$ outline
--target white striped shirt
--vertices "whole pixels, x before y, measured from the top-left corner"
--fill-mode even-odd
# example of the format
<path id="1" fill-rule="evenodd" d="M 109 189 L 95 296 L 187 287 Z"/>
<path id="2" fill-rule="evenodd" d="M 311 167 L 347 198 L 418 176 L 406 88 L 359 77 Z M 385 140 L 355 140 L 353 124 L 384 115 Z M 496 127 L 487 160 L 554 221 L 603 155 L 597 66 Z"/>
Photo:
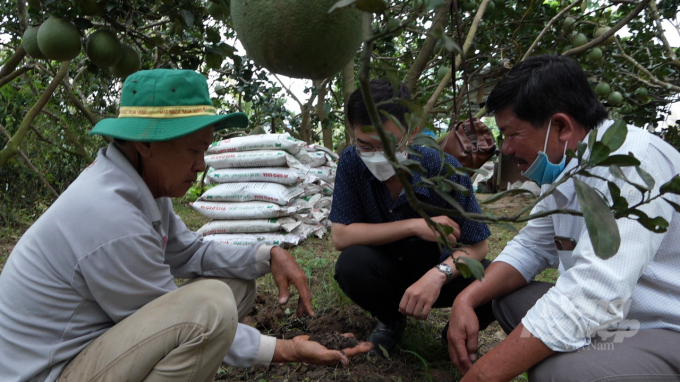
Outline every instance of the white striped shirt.
<path id="1" fill-rule="evenodd" d="M 533 220 L 509 243 L 496 260 L 508 263 L 519 271 L 528 282 L 546 268 L 559 266 L 564 270 L 553 287 L 541 298 L 522 320 L 524 326 L 552 350 L 562 352 L 573 351 L 590 344 L 592 337 L 613 335 L 606 328 L 633 329 L 627 332 L 619 332 L 621 339 L 635 334 L 635 329 L 659 328 L 680 331 L 680 216 L 666 201 L 658 200 L 639 208 L 651 218 L 660 216 L 670 223 L 666 233 L 659 234 L 651 232 L 635 221 L 625 218 L 617 220 L 622 243 L 617 254 L 610 259 L 602 260 L 595 255 L 583 217 L 567 215 L 554 215 Z M 622 147 L 613 154 L 625 154 L 632 152 L 642 163 L 642 168 L 657 181 L 651 195 L 657 195 L 659 187 L 680 172 L 680 153 L 667 143 L 645 130 L 628 125 L 628 136 Z M 560 209 L 581 210 L 572 179 L 557 188 L 554 193 L 543 200 L 534 208 L 533 212 Z M 638 204 L 642 195 L 634 187 L 612 176 L 605 166 L 589 171 L 615 182 L 630 205 Z M 557 251 L 553 239 L 554 235 L 572 238 L 578 243 L 572 252 Z M 609 198 L 607 182 L 590 177 L 578 177 Z M 644 184 L 633 167 L 624 167 L 622 172 L 633 182 Z M 607 120 L 598 131 L 599 139 L 612 122 Z M 665 194 L 668 199 L 680 204 L 680 196 Z M 570 160 L 563 174 L 576 166 L 576 160 Z"/>

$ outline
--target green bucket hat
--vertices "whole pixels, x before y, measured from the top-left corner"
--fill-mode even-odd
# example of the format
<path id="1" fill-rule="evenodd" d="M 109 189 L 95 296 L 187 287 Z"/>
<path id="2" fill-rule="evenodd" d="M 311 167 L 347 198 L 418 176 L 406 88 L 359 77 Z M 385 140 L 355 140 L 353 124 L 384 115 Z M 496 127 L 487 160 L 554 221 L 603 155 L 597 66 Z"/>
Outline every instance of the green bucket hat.
<path id="1" fill-rule="evenodd" d="M 154 69 L 139 71 L 127 77 L 123 85 L 118 118 L 110 118 L 99 121 L 89 135 L 99 134 L 126 140 L 147 142 L 172 140 L 192 133 L 214 124 L 216 130 L 232 127 L 246 127 L 248 123 L 247 115 L 239 112 L 218 116 L 209 95 L 207 82 L 204 76 L 191 70 Z"/>

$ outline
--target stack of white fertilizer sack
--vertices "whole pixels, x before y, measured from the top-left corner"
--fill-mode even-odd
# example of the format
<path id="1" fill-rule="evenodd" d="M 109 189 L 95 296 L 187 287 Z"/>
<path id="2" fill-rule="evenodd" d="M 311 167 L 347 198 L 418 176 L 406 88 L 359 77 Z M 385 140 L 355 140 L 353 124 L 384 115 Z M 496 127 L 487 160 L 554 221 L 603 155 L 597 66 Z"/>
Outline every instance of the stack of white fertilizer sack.
<path id="1" fill-rule="evenodd" d="M 217 184 L 206 191 L 192 206 L 198 212 L 214 220 L 197 230 L 204 235 L 206 240 L 214 240 L 230 244 L 243 245 L 259 242 L 287 247 L 296 245 L 312 235 L 323 237 L 330 223 L 327 219 L 331 205 L 337 157 L 327 148 L 316 145 L 308 145 L 304 142 L 293 138 L 287 134 L 262 134 L 226 139 L 213 143 L 206 153 L 205 161 L 209 168 L 207 174 L 208 183 Z"/>

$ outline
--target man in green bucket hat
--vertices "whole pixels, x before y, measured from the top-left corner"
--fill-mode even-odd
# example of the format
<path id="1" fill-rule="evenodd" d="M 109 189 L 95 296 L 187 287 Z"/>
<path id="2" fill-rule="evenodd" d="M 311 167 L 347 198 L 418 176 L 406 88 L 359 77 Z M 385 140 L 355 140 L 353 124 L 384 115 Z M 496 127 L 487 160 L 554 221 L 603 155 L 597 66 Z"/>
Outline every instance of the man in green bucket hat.
<path id="1" fill-rule="evenodd" d="M 99 151 L 97 158 L 29 229 L 15 246 L 0 276 L 0 375 L 7 381 L 212 381 L 222 361 L 239 367 L 296 361 L 320 364 L 348 363 L 349 356 L 370 350 L 369 342 L 343 351 L 331 351 L 303 336 L 285 341 L 262 335 L 254 328 L 237 323 L 245 317 L 255 301 L 255 279 L 270 272 L 279 288 L 279 303 L 286 304 L 291 283 L 300 292 L 297 315 L 313 315 L 307 278 L 290 254 L 282 248 L 256 244 L 240 247 L 202 240 L 202 236 L 189 230 L 174 212 L 170 198 L 184 195 L 205 166 L 203 156 L 217 130 L 229 127 L 245 127 L 249 121 L 243 113 L 216 115 L 204 76 L 192 71 L 157 69 L 130 74 L 123 85 L 119 118 L 101 120 L 90 133 L 114 137 L 113 143 Z M 178 289 L 175 278 L 191 279 Z"/>

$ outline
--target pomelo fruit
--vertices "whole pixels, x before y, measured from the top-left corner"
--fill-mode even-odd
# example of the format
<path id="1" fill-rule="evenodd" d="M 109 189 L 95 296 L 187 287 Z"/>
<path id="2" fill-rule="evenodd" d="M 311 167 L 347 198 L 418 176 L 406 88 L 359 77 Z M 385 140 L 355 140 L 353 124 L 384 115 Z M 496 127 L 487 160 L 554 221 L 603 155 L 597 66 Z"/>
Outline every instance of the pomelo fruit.
<path id="1" fill-rule="evenodd" d="M 352 6 L 341 8 L 328 13 L 337 0 L 231 0 L 231 18 L 238 37 L 250 58 L 260 65 L 275 73 L 297 78 L 324 79 L 337 73 L 354 57 L 362 42 L 362 24 L 363 12 Z"/>
<path id="2" fill-rule="evenodd" d="M 100 29 L 91 34 L 86 41 L 86 53 L 89 59 L 96 65 L 102 67 L 111 67 L 117 64 L 120 60 L 122 56 L 122 47 L 120 42 L 116 35 L 113 31 L 106 29 Z"/>
<path id="3" fill-rule="evenodd" d="M 610 27 L 598 27 L 594 32 L 593 37 L 596 38 L 600 37 L 602 35 L 611 29 Z M 614 43 L 615 39 L 615 38 L 614 34 L 598 45 L 608 45 Z"/>
<path id="4" fill-rule="evenodd" d="M 636 89 L 634 93 L 638 98 L 642 98 L 643 99 L 647 97 L 648 95 L 648 89 L 645 87 L 640 87 Z"/>
<path id="5" fill-rule="evenodd" d="M 40 26 L 29 26 L 25 31 L 22 38 L 22 44 L 27 54 L 36 59 L 47 59 L 44 55 L 40 50 L 38 46 L 37 39 L 37 33 Z"/>
<path id="6" fill-rule="evenodd" d="M 599 48 L 594 48 L 588 53 L 587 60 L 593 63 L 598 63 L 601 59 L 603 55 L 602 50 Z"/>
<path id="7" fill-rule="evenodd" d="M 562 30 L 566 32 L 570 32 L 573 27 L 576 21 L 576 19 L 572 17 L 569 16 L 565 18 L 562 25 Z"/>
<path id="8" fill-rule="evenodd" d="M 596 95 L 600 97 L 605 97 L 609 94 L 611 90 L 610 85 L 606 82 L 602 81 L 597 84 L 594 90 Z"/>
<path id="9" fill-rule="evenodd" d="M 474 1 L 470 0 L 471 1 L 465 1 L 463 5 L 463 9 L 466 11 L 473 11 L 477 9 L 477 5 Z"/>
<path id="10" fill-rule="evenodd" d="M 139 53 L 131 46 L 127 44 L 121 44 L 122 50 L 122 55 L 120 61 L 115 65 L 110 68 L 112 74 L 118 77 L 125 78 L 129 75 L 141 69 L 141 61 Z"/>
<path id="11" fill-rule="evenodd" d="M 490 1 L 487 5 L 487 7 L 485 11 L 486 12 L 491 13 L 495 11 L 496 5 L 494 1 Z"/>
<path id="12" fill-rule="evenodd" d="M 621 93 L 617 91 L 613 91 L 615 92 L 610 93 L 607 99 L 608 103 L 612 106 L 617 106 L 621 104 L 623 100 L 623 97 Z"/>
<path id="13" fill-rule="evenodd" d="M 64 19 L 51 16 L 39 28 L 37 34 L 37 42 L 40 50 L 46 58 L 51 60 L 66 61 L 73 59 L 79 54 L 81 47 L 80 35 L 76 27 Z"/>
<path id="14" fill-rule="evenodd" d="M 572 38 L 572 43 L 573 47 L 578 47 L 583 45 L 587 43 L 589 41 L 588 40 L 585 34 L 581 33 L 579 33 Z"/>
<path id="15" fill-rule="evenodd" d="M 437 80 L 440 81 L 443 79 L 450 70 L 452 68 L 448 67 L 450 66 L 444 65 L 440 67 L 437 72 Z"/>

